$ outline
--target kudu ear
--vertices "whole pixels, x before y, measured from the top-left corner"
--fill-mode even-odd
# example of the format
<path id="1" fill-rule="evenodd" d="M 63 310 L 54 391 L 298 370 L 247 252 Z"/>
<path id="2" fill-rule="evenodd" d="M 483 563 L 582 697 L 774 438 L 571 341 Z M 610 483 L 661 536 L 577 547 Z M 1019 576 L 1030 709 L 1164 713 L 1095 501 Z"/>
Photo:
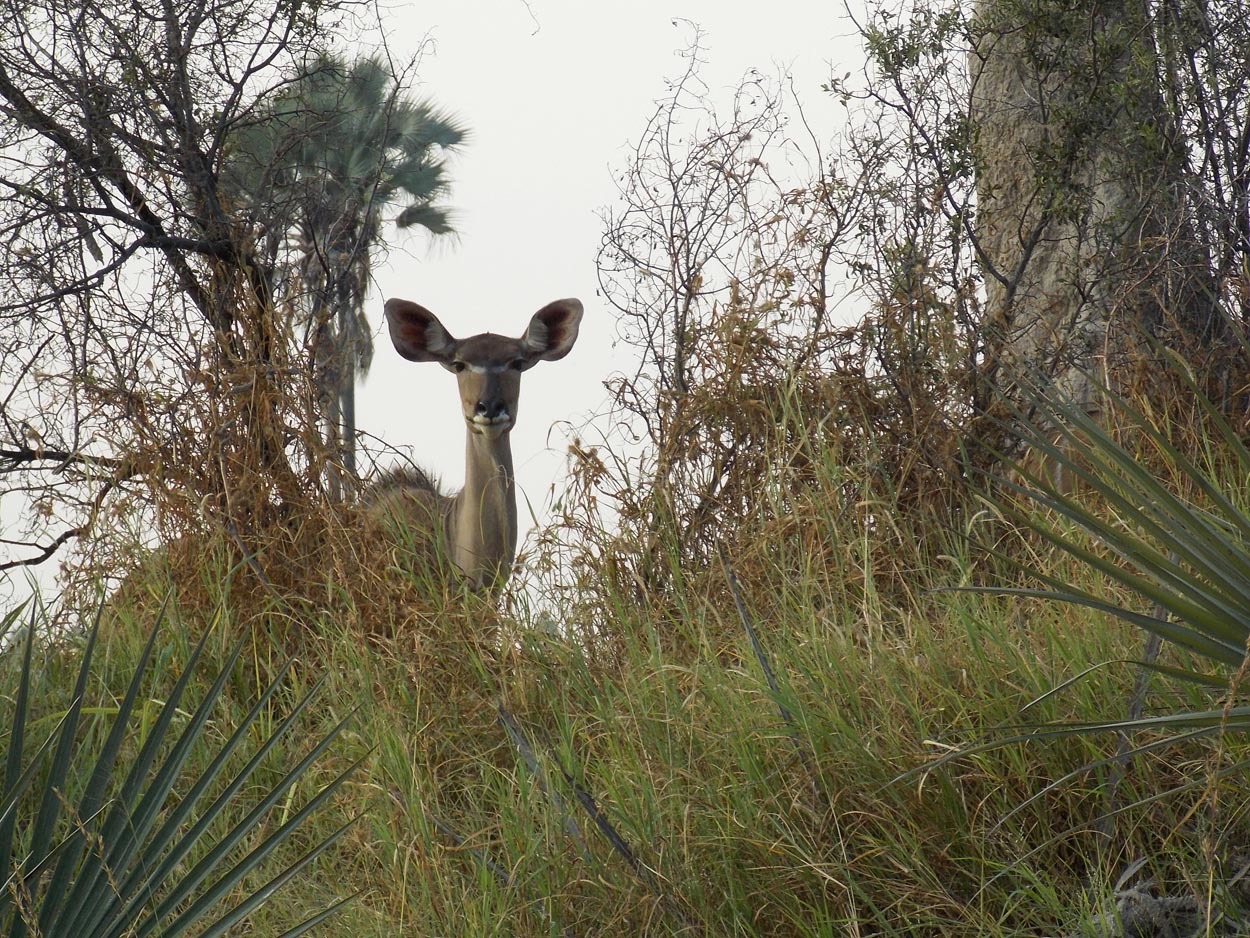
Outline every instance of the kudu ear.
<path id="1" fill-rule="evenodd" d="M 561 359 L 568 354 L 577 338 L 579 325 L 583 312 L 583 304 L 572 297 L 552 302 L 535 313 L 521 341 L 534 361 L 542 360 L 553 361 Z"/>
<path id="2" fill-rule="evenodd" d="M 402 299 L 392 298 L 385 303 L 385 314 L 394 347 L 401 356 L 412 361 L 434 361 L 447 364 L 454 352 L 456 341 L 446 330 L 434 314 L 418 304 Z"/>

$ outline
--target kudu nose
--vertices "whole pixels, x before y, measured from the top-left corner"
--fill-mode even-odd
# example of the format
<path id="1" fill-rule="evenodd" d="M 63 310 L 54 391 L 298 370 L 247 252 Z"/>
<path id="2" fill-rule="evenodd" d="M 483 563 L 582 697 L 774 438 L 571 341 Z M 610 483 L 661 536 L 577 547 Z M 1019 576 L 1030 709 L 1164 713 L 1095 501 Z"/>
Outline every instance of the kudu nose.
<path id="1" fill-rule="evenodd" d="M 505 403 L 500 398 L 488 401 L 479 400 L 475 406 L 475 417 L 479 417 L 493 421 L 498 419 L 507 415 L 507 408 Z"/>

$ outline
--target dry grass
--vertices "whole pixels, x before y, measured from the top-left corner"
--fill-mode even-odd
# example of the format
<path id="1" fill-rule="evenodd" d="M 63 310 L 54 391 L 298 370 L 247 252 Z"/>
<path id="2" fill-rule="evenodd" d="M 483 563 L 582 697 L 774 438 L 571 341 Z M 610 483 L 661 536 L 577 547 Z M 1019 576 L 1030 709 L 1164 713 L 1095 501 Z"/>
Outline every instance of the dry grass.
<path id="1" fill-rule="evenodd" d="M 255 924 L 255 934 L 280 934 L 282 921 L 332 895 L 360 892 L 335 933 L 496 935 L 609 934 L 847 935 L 1055 934 L 1081 920 L 1129 862 L 1143 856 L 1160 879 L 1195 884 L 1250 840 L 1244 795 L 1217 770 L 1246 752 L 1238 739 L 1160 749 L 1134 760 L 1114 840 L 1098 835 L 1105 767 L 1075 772 L 1112 754 L 1116 739 L 1071 737 L 989 750 L 935 768 L 937 757 L 1021 722 L 1115 716 L 1126 698 L 1134 669 L 1112 662 L 1051 697 L 1046 692 L 1091 666 L 1135 657 L 1140 639 L 1090 612 L 949 588 L 1020 582 L 1022 562 L 1125 602 L 1109 586 L 1022 533 L 998 507 L 1004 497 L 987 474 L 1001 445 L 991 420 L 960 408 L 938 374 L 960 351 L 881 373 L 845 353 L 866 336 L 838 333 L 796 370 L 791 349 L 763 342 L 743 313 L 726 312 L 703 353 L 706 382 L 666 405 L 667 446 L 639 470 L 602 449 L 581 451 L 561 519 L 529 553 L 544 605 L 493 605 L 458 590 L 444 567 L 400 526 L 364 526 L 339 510 L 309 509 L 250 538 L 247 553 L 230 533 L 187 533 L 141 567 L 117 598 L 105 688 L 120 680 L 160 597 L 176 587 L 179 641 L 210 627 L 255 636 L 250 674 L 296 653 L 301 679 L 327 678 L 326 706 L 306 727 L 309 735 L 358 706 L 357 728 L 340 759 L 369 753 L 368 769 L 340 805 L 363 819 L 333 856 Z M 1176 383 L 1137 394 L 1217 476 L 1230 466 Z M 234 696 L 243 707 L 255 682 L 242 673 Z M 1185 705 L 1159 684 L 1153 707 Z M 1142 449 L 1166 479 L 1166 459 Z"/>

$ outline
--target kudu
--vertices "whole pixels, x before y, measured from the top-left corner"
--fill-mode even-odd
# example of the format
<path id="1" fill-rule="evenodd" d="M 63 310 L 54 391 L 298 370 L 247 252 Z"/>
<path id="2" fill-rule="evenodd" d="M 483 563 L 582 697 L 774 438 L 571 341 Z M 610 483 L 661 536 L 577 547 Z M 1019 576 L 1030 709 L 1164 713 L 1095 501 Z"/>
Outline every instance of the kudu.
<path id="1" fill-rule="evenodd" d="M 432 538 L 440 531 L 449 558 L 472 589 L 492 591 L 502 587 L 513 565 L 518 534 L 517 509 L 510 433 L 516 421 L 521 374 L 541 361 L 556 361 L 566 356 L 575 342 L 583 310 L 580 300 L 570 298 L 554 301 L 533 314 L 525 334 L 516 340 L 486 332 L 463 340 L 454 339 L 435 316 L 424 307 L 403 299 L 388 299 L 384 308 L 392 341 L 399 354 L 410 361 L 434 361 L 456 374 L 467 433 L 465 485 L 456 496 L 442 496 L 429 478 L 420 472 L 395 474 L 367 497 L 378 509 L 417 524 L 433 524 Z M 413 505 L 422 506 L 425 517 L 414 516 Z"/>

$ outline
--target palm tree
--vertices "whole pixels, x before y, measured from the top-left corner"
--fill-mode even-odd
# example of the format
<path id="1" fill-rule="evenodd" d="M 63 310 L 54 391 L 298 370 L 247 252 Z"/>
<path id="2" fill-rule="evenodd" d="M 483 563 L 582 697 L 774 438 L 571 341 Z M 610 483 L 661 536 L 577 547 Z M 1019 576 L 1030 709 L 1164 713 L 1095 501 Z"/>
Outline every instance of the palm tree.
<path id="1" fill-rule="evenodd" d="M 298 74 L 254 124 L 237 135 L 236 149 L 247 165 L 236 172 L 254 210 L 263 209 L 272 237 L 294 237 L 307 340 L 326 422 L 326 443 L 339 459 L 329 478 L 332 497 L 342 497 L 342 479 L 355 476 L 355 380 L 367 373 L 373 352 L 372 333 L 363 308 L 374 254 L 383 241 L 383 212 L 388 206 L 403 205 L 395 220 L 400 229 L 420 227 L 438 236 L 453 231 L 446 209 L 439 202 L 449 185 L 442 156 L 465 142 L 466 130 L 428 104 L 407 98 L 399 81 L 384 60 L 366 57 L 350 63 L 325 55 Z"/>

